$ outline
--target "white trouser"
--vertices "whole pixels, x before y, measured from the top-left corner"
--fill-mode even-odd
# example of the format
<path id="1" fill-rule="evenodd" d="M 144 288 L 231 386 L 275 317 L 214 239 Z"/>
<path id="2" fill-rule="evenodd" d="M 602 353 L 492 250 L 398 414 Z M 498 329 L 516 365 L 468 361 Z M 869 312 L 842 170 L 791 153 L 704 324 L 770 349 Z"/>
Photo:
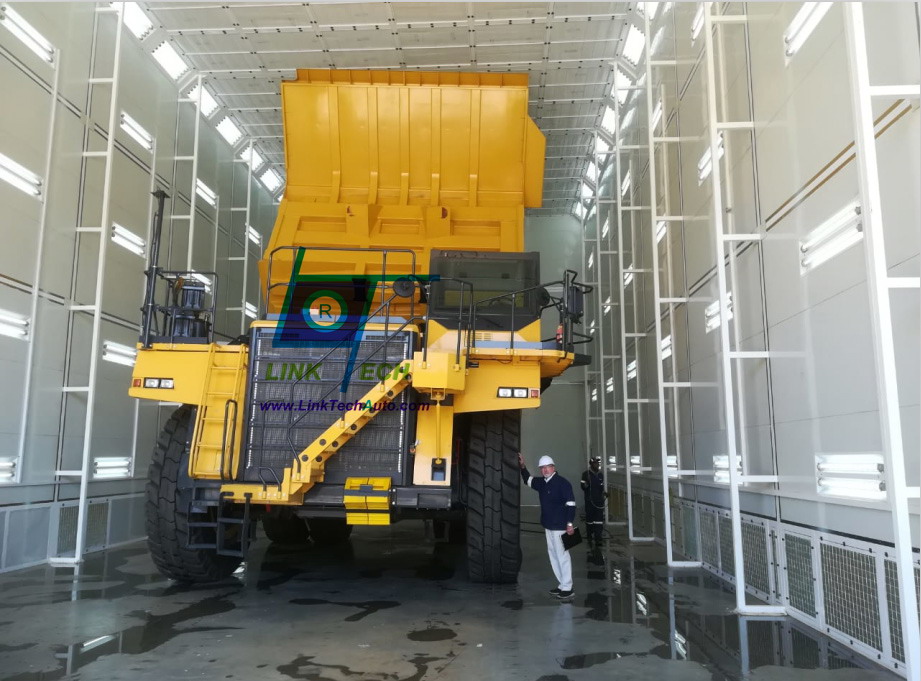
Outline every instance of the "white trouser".
<path id="1" fill-rule="evenodd" d="M 558 581 L 558 588 L 564 591 L 571 591 L 573 586 L 572 579 L 572 569 L 571 558 L 569 552 L 565 550 L 562 540 L 563 531 L 555 530 L 545 530 L 549 557 L 552 569 Z"/>

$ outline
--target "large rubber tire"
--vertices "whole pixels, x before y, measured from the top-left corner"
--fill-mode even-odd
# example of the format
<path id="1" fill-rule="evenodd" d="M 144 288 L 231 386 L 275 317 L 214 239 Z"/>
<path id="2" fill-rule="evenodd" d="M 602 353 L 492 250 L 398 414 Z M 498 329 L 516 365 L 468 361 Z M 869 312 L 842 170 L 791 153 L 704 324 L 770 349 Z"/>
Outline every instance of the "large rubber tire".
<path id="1" fill-rule="evenodd" d="M 471 415 L 469 435 L 467 441 L 467 545 L 468 573 L 471 581 L 483 583 L 516 583 L 521 563 L 520 536 L 520 491 L 520 471 L 517 458 L 520 439 L 520 410 L 475 413 Z"/>
<path id="2" fill-rule="evenodd" d="M 263 528 L 269 540 L 274 543 L 296 545 L 305 545 L 310 535 L 308 527 L 304 520 L 293 514 L 283 515 L 265 515 L 262 520 Z"/>
<path id="3" fill-rule="evenodd" d="M 182 583 L 203 583 L 219 581 L 231 575 L 241 562 L 241 558 L 217 555 L 212 549 L 189 549 L 188 498 L 181 493 L 188 483 L 187 471 L 189 448 L 196 413 L 194 407 L 185 404 L 171 415 L 159 437 L 152 456 L 146 488 L 146 523 L 148 547 L 155 565 L 163 575 Z"/>
<path id="4" fill-rule="evenodd" d="M 347 524 L 345 518 L 312 518 L 308 520 L 310 536 L 317 545 L 322 546 L 333 546 L 341 544 L 348 540 L 352 531 L 352 526 Z"/>

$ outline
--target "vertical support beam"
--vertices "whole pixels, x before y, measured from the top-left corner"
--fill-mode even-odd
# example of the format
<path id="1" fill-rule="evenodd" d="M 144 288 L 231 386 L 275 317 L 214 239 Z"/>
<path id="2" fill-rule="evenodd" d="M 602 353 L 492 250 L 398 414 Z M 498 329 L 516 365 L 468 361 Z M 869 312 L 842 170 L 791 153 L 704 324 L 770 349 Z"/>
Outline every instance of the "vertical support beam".
<path id="1" fill-rule="evenodd" d="M 595 211 L 594 223 L 595 227 L 595 258 L 597 286 L 595 288 L 596 326 L 596 338 L 599 360 L 599 375 L 600 435 L 600 446 L 595 455 L 602 457 L 602 472 L 605 494 L 607 490 L 607 466 L 606 461 L 607 433 L 607 388 L 605 380 L 604 363 L 604 355 L 607 336 L 604 321 L 603 290 L 602 285 L 604 280 L 603 273 L 608 256 L 603 254 L 601 230 L 601 207 L 599 187 L 600 171 L 596 178 L 591 204 Z M 597 141 L 597 131 L 595 137 Z"/>
<path id="2" fill-rule="evenodd" d="M 38 232 L 36 236 L 36 253 L 31 294 L 29 322 L 29 336 L 25 362 L 25 373 L 23 381 L 22 404 L 20 416 L 20 425 L 14 483 L 21 483 L 29 417 L 38 312 L 43 261 L 44 238 L 47 224 L 50 179 L 52 172 L 53 155 L 60 76 L 61 51 L 55 48 L 54 55 L 54 69 L 44 169 L 44 182 L 40 212 Z"/>
<path id="3" fill-rule="evenodd" d="M 899 585 L 899 600 L 907 679 L 917 679 L 921 673 L 921 635 L 916 607 L 918 603 L 912 565 L 912 539 L 908 506 L 907 483 L 897 385 L 897 374 L 889 293 L 878 166 L 871 98 L 863 3 L 846 3 L 844 7 L 846 39 L 853 105 L 858 176 L 863 219 L 864 241 L 879 410 L 881 442 L 885 465 L 885 476 L 895 543 L 894 547 Z"/>
<path id="4" fill-rule="evenodd" d="M 201 106 L 203 91 L 203 76 L 199 73 L 196 78 L 197 84 L 197 97 L 194 103 L 195 113 L 192 156 L 191 187 L 189 202 L 188 235 L 186 270 L 193 270 L 193 254 L 196 213 L 197 191 L 201 113 Z"/>
<path id="5" fill-rule="evenodd" d="M 111 223 L 111 194 L 114 165 L 113 159 L 114 153 L 115 133 L 118 123 L 118 99 L 123 26 L 124 3 L 118 3 L 115 18 L 116 22 L 111 89 L 105 160 L 98 254 L 88 374 L 88 384 L 80 482 L 74 563 L 80 563 L 85 549 L 87 503 L 96 394 L 100 353 L 100 341 L 102 306 L 103 302 L 109 227 Z"/>
<path id="6" fill-rule="evenodd" d="M 246 333 L 247 323 L 246 308 L 248 289 L 248 278 L 250 247 L 249 231 L 251 227 L 251 205 L 253 174 L 253 142 L 250 138 L 247 148 L 248 159 L 246 181 L 246 200 L 244 226 L 243 245 L 244 252 L 242 261 L 243 267 L 242 288 L 240 308 L 240 334 Z M 260 303 L 257 298 L 257 308 Z"/>

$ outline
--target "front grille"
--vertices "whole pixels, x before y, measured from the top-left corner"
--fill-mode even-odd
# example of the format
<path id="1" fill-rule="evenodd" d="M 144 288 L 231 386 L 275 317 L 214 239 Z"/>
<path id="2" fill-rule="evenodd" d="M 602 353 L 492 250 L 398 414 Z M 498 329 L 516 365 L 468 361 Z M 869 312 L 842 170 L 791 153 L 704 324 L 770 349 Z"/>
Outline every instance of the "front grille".
<path id="1" fill-rule="evenodd" d="M 378 370 L 383 375 L 387 369 L 410 357 L 413 349 L 413 333 L 391 334 L 390 342 L 384 343 L 385 335 L 381 332 L 365 331 L 359 345 L 347 392 L 343 396 L 340 391 L 347 364 L 349 349 L 320 347 L 277 348 L 273 346 L 274 328 L 254 329 L 251 348 L 251 370 L 248 403 L 245 481 L 275 482 L 273 474 L 280 480 L 286 467 L 291 466 L 296 456 L 341 416 L 342 412 L 315 409 L 307 410 L 312 402 L 335 400 L 350 402 L 360 399 L 379 381 Z M 325 483 L 341 483 L 351 476 L 384 476 L 393 478 L 396 485 L 402 481 L 407 453 L 410 411 L 381 411 L 325 465 Z M 392 401 L 398 406 L 414 399 L 411 389 L 405 389 Z M 292 409 L 273 410 L 271 404 L 294 404 Z"/>

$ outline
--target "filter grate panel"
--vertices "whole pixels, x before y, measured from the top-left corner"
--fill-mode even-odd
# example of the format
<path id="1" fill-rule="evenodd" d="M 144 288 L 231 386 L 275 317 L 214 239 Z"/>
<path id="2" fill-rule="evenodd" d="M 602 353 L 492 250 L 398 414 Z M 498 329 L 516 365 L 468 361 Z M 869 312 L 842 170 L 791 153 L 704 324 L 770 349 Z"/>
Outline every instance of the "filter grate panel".
<path id="1" fill-rule="evenodd" d="M 826 624 L 869 645 L 878 651 L 882 649 L 879 608 L 876 579 L 875 560 L 869 555 L 834 545 L 822 543 L 821 548 L 821 560 Z"/>
<path id="2" fill-rule="evenodd" d="M 770 593 L 770 588 L 767 548 L 765 529 L 761 526 L 743 522 L 742 527 L 743 553 L 746 583 L 764 593 Z"/>
<path id="3" fill-rule="evenodd" d="M 812 552 L 812 546 L 809 539 L 790 534 L 786 534 L 784 538 L 787 573 L 788 596 L 790 606 L 811 617 L 815 617 L 817 613 L 815 607 L 815 577 L 813 569 Z"/>

